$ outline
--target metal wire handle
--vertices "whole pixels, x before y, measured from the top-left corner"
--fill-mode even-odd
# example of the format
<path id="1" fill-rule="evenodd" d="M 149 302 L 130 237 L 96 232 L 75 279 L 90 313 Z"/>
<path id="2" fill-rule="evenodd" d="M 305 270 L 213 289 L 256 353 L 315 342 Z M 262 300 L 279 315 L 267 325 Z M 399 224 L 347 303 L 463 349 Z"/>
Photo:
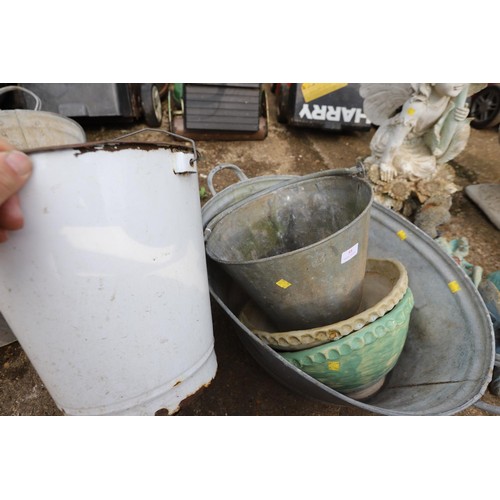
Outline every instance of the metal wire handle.
<path id="1" fill-rule="evenodd" d="M 33 92 L 32 91 L 22 87 L 18 86 L 7 86 L 0 88 L 0 95 L 11 91 L 21 91 L 26 93 L 33 97 L 35 100 L 35 106 L 34 111 L 40 111 L 42 106 L 42 102 L 40 98 Z"/>
<path id="2" fill-rule="evenodd" d="M 166 130 L 160 129 L 148 128 L 144 128 L 139 130 L 123 135 L 111 140 L 120 140 L 140 133 L 147 132 L 152 132 L 163 133 L 181 140 L 191 143 L 194 155 L 194 158 L 190 159 L 190 166 L 197 162 L 198 158 L 198 154 L 196 148 L 195 141 L 191 139 L 171 132 Z"/>
<path id="3" fill-rule="evenodd" d="M 204 232 L 204 240 L 207 241 L 211 233 L 214 226 L 230 211 L 234 210 L 248 202 L 273 192 L 281 188 L 293 185 L 293 184 L 313 179 L 331 176 L 353 176 L 362 178 L 366 176 L 366 170 L 362 161 L 358 160 L 355 166 L 351 167 L 319 171 L 301 176 L 294 176 L 293 178 L 280 181 L 275 184 L 255 193 L 223 210 L 207 223 Z"/>
<path id="4" fill-rule="evenodd" d="M 207 185 L 212 195 L 215 196 L 217 193 L 213 184 L 213 178 L 215 174 L 221 170 L 226 169 L 233 170 L 238 177 L 240 181 L 247 180 L 248 178 L 240 168 L 236 165 L 227 163 L 223 163 L 218 165 L 211 170 L 208 175 L 207 180 Z"/>

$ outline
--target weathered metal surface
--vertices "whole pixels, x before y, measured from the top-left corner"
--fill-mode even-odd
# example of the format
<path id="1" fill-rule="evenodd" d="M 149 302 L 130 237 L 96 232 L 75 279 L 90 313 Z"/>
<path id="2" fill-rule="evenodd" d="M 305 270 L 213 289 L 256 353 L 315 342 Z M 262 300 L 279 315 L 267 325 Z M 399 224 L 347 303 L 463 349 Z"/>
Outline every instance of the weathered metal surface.
<path id="1" fill-rule="evenodd" d="M 457 413 L 479 401 L 486 390 L 492 375 L 495 349 L 493 328 L 483 301 L 474 285 L 464 272 L 434 241 L 399 214 L 374 203 L 372 207 L 369 233 L 368 256 L 375 258 L 393 258 L 401 261 L 408 271 L 409 285 L 413 291 L 415 302 L 405 347 L 395 367 L 388 376 L 381 390 L 364 402 L 350 398 L 322 384 L 283 359 L 277 352 L 260 340 L 238 320 L 238 315 L 250 297 L 219 265 L 209 261 L 209 282 L 212 296 L 237 326 L 238 336 L 248 351 L 264 369 L 289 389 L 302 395 L 325 402 L 357 407 L 381 415 L 449 415 Z M 204 226 L 209 222 L 204 218 Z"/>
<path id="2" fill-rule="evenodd" d="M 332 323 L 351 316 L 358 308 L 362 293 L 362 281 L 365 273 L 368 237 L 369 213 L 373 195 L 370 185 L 366 181 L 350 176 L 327 176 L 294 181 L 225 211 L 212 226 L 206 245 L 207 254 L 226 268 L 228 273 L 238 280 L 259 306 L 271 316 L 279 328 L 289 330 L 313 327 Z"/>
<path id="3" fill-rule="evenodd" d="M 223 211 L 253 195 L 264 189 L 274 186 L 277 182 L 291 180 L 299 176 L 274 175 L 260 176 L 255 178 L 249 179 L 237 165 L 229 164 L 220 164 L 210 171 L 207 177 L 207 185 L 212 196 L 203 206 L 203 227 L 206 228 L 207 224 Z M 215 175 L 224 170 L 232 170 L 238 177 L 240 181 L 228 186 L 219 192 L 215 189 L 214 182 Z"/>

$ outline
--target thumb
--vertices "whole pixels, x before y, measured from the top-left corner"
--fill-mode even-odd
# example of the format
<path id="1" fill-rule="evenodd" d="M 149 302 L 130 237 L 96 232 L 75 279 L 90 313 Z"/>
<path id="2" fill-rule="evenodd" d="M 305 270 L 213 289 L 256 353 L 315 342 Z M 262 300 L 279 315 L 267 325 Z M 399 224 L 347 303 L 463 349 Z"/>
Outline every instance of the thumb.
<path id="1" fill-rule="evenodd" d="M 29 178 L 32 172 L 32 163 L 30 158 L 25 154 L 19 151 L 9 151 L 7 152 L 0 152 L 0 205 L 1 205 L 21 188 Z"/>

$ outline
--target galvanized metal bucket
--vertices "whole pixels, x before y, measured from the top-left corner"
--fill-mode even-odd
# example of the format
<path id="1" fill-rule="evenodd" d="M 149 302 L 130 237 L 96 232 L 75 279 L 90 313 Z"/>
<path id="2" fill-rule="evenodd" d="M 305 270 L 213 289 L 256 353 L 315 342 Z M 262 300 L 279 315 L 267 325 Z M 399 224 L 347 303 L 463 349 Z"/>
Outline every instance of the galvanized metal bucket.
<path id="1" fill-rule="evenodd" d="M 195 149 L 161 143 L 108 142 L 40 149 L 28 152 L 33 162 L 33 175 L 19 194 L 26 221 L 23 229 L 13 232 L 9 240 L 0 246 L 0 301 L 4 316 L 58 407 L 68 415 L 151 415 L 162 408 L 174 413 L 184 400 L 211 382 L 217 369 L 199 198 L 199 190 Z"/>
<path id="2" fill-rule="evenodd" d="M 203 206 L 204 219 L 209 222 L 225 210 L 236 204 L 265 189 L 276 185 L 276 183 L 297 178 L 297 176 L 283 175 L 267 175 L 249 179 L 239 166 L 227 163 L 216 165 L 208 174 L 206 182 L 212 196 Z M 215 189 L 214 179 L 217 174 L 224 171 L 231 171 L 238 177 L 239 181 L 229 185 L 219 192 Z"/>
<path id="3" fill-rule="evenodd" d="M 7 86 L 0 89 L 0 95 L 14 91 L 21 91 L 30 95 L 35 100 L 34 110 L 19 109 L 9 110 L 0 110 L 0 135 L 17 148 L 22 150 L 43 147 L 85 143 L 86 135 L 82 127 L 75 121 L 62 115 L 45 111 L 41 111 L 42 103 L 38 96 L 29 90 L 19 86 Z"/>
<path id="4" fill-rule="evenodd" d="M 219 264 L 244 287 L 249 294 L 281 329 L 309 328 L 331 323 L 351 316 L 359 306 L 366 263 L 369 221 L 373 194 L 371 186 L 364 180 L 353 176 L 331 175 L 319 173 L 312 178 L 298 178 L 285 182 L 283 186 L 263 191 L 225 210 L 214 219 L 206 238 L 206 252 L 211 259 Z"/>
<path id="5" fill-rule="evenodd" d="M 249 298 L 243 287 L 220 266 L 210 260 L 208 269 L 211 295 L 236 326 L 236 333 L 248 351 L 265 370 L 284 386 L 301 395 L 328 403 L 345 405 L 384 415 L 453 415 L 475 404 L 481 408 L 481 398 L 491 381 L 495 351 L 495 341 L 493 327 L 486 308 L 475 286 L 464 272 L 433 240 L 402 216 L 374 202 L 371 211 L 368 254 L 370 258 L 393 258 L 402 262 L 407 270 L 409 282 L 415 297 L 415 306 L 412 312 L 407 339 L 401 356 L 379 391 L 368 400 L 361 401 L 345 395 L 321 383 L 282 358 L 279 353 L 261 340 L 239 320 L 239 314 Z M 203 227 L 210 225 L 212 214 L 202 208 Z M 225 207 L 220 203 L 219 210 Z M 249 188 L 242 185 L 241 190 Z"/>

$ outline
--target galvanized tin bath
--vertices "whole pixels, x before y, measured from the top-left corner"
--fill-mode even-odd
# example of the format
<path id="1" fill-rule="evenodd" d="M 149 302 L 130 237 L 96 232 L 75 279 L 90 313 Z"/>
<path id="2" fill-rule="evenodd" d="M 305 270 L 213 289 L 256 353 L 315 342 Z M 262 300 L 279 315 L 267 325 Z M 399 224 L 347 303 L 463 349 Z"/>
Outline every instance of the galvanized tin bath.
<path id="1" fill-rule="evenodd" d="M 211 295 L 235 323 L 238 336 L 249 352 L 263 368 L 289 389 L 307 397 L 329 403 L 357 407 L 377 414 L 388 415 L 450 415 L 458 413 L 479 401 L 491 380 L 495 353 L 494 332 L 487 310 L 476 288 L 461 268 L 426 234 L 397 213 L 374 202 L 371 213 L 368 249 L 368 258 L 393 258 L 401 261 L 408 271 L 409 284 L 414 294 L 415 302 L 405 346 L 396 365 L 387 377 L 384 386 L 368 400 L 360 401 L 347 397 L 312 378 L 285 360 L 275 351 L 259 339 L 238 320 L 239 313 L 249 297 L 228 274 L 217 264 L 210 262 L 208 269 Z M 209 222 L 202 210 L 204 227 Z"/>

